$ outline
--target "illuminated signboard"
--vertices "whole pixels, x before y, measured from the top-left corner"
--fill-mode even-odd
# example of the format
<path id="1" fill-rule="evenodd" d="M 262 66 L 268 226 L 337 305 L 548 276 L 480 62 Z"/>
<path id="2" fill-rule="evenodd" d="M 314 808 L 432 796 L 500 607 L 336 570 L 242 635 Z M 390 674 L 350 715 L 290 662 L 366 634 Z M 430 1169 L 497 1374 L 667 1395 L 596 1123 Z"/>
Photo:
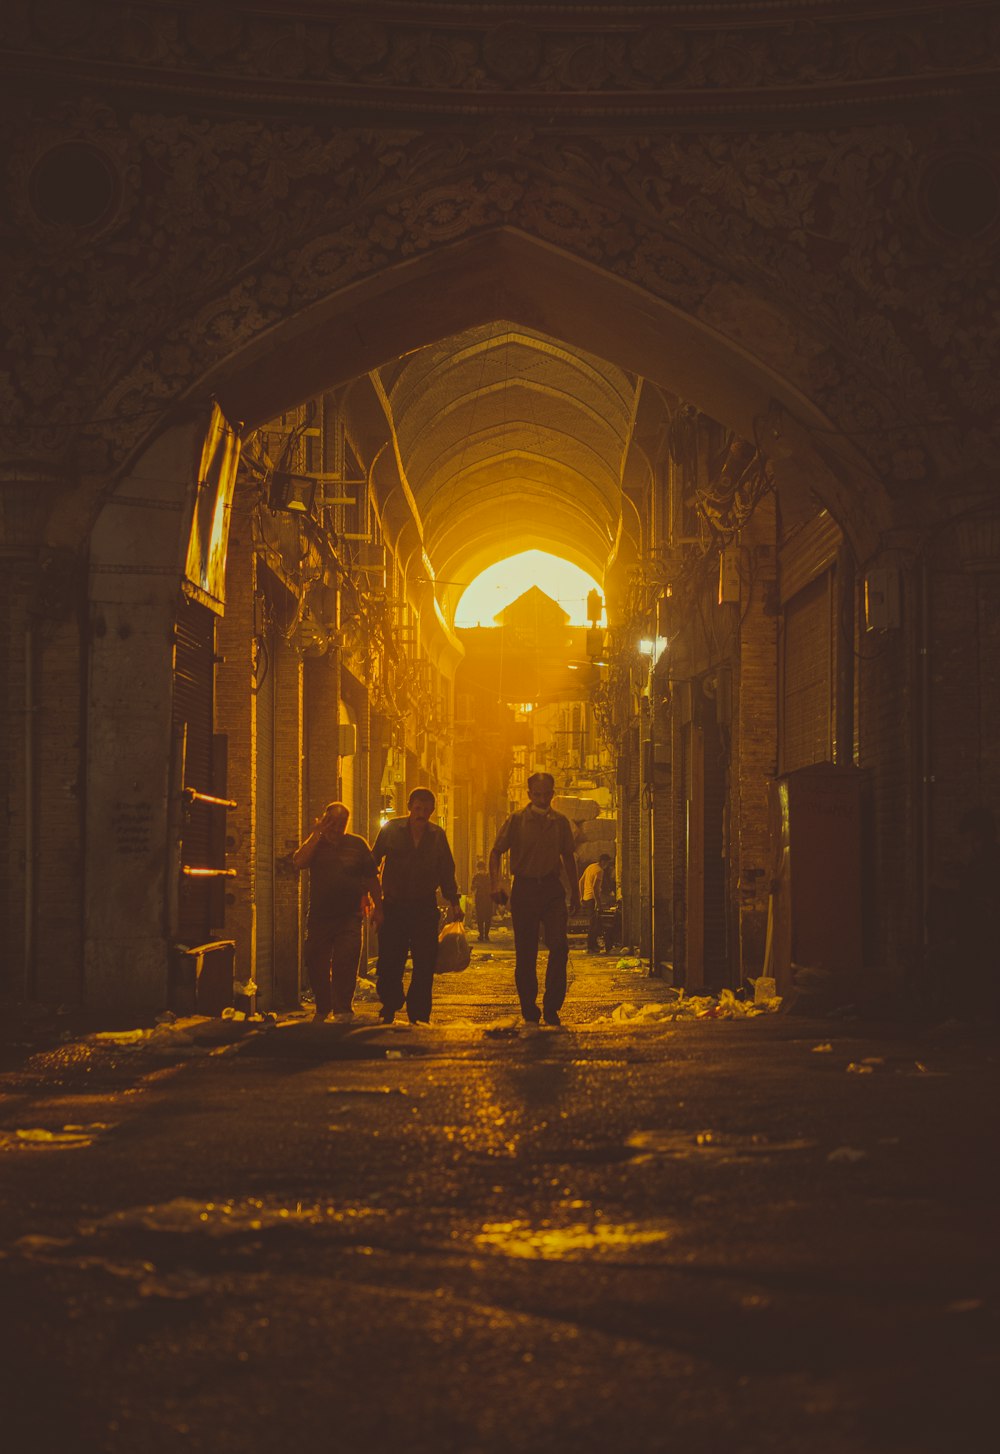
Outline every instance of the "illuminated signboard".
<path id="1" fill-rule="evenodd" d="M 230 511 L 240 453 L 240 439 L 236 429 L 225 417 L 217 405 L 213 404 L 211 417 L 199 460 L 191 525 L 185 565 L 185 592 L 221 614 L 225 597 L 225 575 Z"/>

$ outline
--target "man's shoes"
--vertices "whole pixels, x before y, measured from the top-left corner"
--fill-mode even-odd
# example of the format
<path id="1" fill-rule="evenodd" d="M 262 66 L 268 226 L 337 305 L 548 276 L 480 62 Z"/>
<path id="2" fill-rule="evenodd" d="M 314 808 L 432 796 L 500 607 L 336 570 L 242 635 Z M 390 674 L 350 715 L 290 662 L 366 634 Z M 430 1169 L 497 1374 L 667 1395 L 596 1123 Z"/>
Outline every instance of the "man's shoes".
<path id="1" fill-rule="evenodd" d="M 534 1013 L 524 1013 L 525 1028 L 537 1028 L 540 1022 L 541 1016 L 539 1011 L 535 1008 Z"/>
<path id="2" fill-rule="evenodd" d="M 560 1027 L 562 1023 L 559 1015 L 555 1012 L 546 1012 L 543 1017 L 544 1025 L 552 1027 Z"/>
<path id="3" fill-rule="evenodd" d="M 395 1012 L 384 1008 L 380 1012 L 378 1017 L 380 1022 L 387 1025 L 393 1023 L 395 1016 Z"/>
<path id="4" fill-rule="evenodd" d="M 316 1009 L 312 1017 L 313 1023 L 322 1023 L 326 1021 L 328 1013 Z"/>

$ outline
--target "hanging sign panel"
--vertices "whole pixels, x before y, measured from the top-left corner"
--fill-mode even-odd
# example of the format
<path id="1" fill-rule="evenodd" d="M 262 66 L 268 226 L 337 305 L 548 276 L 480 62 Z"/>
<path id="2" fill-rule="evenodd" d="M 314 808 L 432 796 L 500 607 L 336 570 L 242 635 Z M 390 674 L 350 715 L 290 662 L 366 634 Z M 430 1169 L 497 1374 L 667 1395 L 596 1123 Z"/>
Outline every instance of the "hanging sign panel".
<path id="1" fill-rule="evenodd" d="M 240 439 L 237 427 L 228 421 L 217 404 L 213 404 L 212 412 L 198 463 L 192 517 L 185 566 L 185 592 L 221 615 L 225 597 L 225 573 L 230 512 L 240 453 Z"/>

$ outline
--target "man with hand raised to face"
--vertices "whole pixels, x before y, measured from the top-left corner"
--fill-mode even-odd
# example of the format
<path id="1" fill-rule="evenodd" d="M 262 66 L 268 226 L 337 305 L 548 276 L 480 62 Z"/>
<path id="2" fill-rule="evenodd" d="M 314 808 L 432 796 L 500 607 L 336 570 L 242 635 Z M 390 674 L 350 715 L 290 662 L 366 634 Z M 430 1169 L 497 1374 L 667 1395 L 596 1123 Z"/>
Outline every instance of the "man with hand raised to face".
<path id="1" fill-rule="evenodd" d="M 380 865 L 384 915 L 380 932 L 376 984 L 382 1007 L 379 1019 L 389 1024 L 405 1003 L 410 1023 L 427 1023 L 430 1019 L 439 925 L 438 889 L 450 905 L 448 920 L 463 920 L 452 852 L 444 829 L 430 821 L 437 800 L 427 787 L 417 787 L 409 795 L 407 816 L 390 820 L 379 831 L 372 850 L 376 863 Z M 410 982 L 404 997 L 403 978 L 408 954 L 413 961 Z"/>
<path id="2" fill-rule="evenodd" d="M 568 818 L 551 807 L 555 784 L 551 773 L 537 772 L 527 779 L 529 805 L 510 816 L 500 829 L 490 855 L 489 865 L 494 900 L 500 904 L 506 897 L 500 886 L 502 853 L 509 850 L 512 881 L 510 904 L 515 944 L 515 982 L 525 1022 L 558 1026 L 567 985 L 568 940 L 567 931 L 568 918 L 566 893 L 560 871 L 565 874 L 570 890 L 570 912 L 579 911 L 579 894 L 571 824 Z M 548 953 L 541 1013 L 537 1003 L 538 989 L 537 964 L 539 933 L 543 926 Z"/>
<path id="3" fill-rule="evenodd" d="M 382 918 L 382 898 L 375 860 L 365 838 L 345 832 L 350 812 L 343 802 L 328 803 L 308 836 L 291 857 L 296 869 L 309 868 L 309 908 L 304 960 L 315 999 L 315 1020 L 324 1021 L 331 1012 L 339 1023 L 353 1020 L 352 1004 L 362 947 L 362 920 L 370 899 L 372 922 L 378 928 Z"/>

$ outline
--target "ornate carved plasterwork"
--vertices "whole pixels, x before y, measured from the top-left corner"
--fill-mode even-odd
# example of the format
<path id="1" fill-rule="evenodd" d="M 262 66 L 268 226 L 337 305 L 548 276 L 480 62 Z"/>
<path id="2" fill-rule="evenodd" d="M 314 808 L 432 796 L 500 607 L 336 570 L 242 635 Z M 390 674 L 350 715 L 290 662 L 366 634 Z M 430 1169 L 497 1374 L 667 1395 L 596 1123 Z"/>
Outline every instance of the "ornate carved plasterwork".
<path id="1" fill-rule="evenodd" d="M 765 4 L 572 5 L 437 5 L 430 20 L 417 5 L 378 3 L 285 4 L 267 9 L 252 4 L 101 0 L 7 0 L 5 32 L 26 61 L 53 53 L 83 71 L 99 66 L 102 83 L 136 84 L 128 68 L 162 71 L 164 83 L 188 88 L 237 81 L 286 95 L 303 82 L 329 98 L 361 85 L 405 98 L 408 94 L 463 95 L 481 105 L 506 92 L 574 98 L 655 92 L 715 94 L 721 107 L 732 105 L 732 92 L 758 92 L 756 104 L 767 102 L 766 93 L 863 87 L 869 101 L 880 91 L 890 93 L 903 82 L 954 82 L 957 75 L 980 76 L 1000 60 L 1000 17 L 986 0 L 969 0 L 936 11 L 916 3 L 873 14 L 871 5 L 819 7 L 804 0 Z M 354 95 L 357 104 L 385 105 L 384 97 Z"/>
<path id="2" fill-rule="evenodd" d="M 968 423 L 948 446 L 961 448 L 970 467 L 997 446 L 996 371 L 987 368 L 1000 326 L 988 303 L 989 247 L 977 241 L 946 254 L 915 226 L 921 155 L 934 149 L 935 133 L 899 127 L 861 128 L 821 134 L 552 137 L 527 128 L 446 136 L 406 131 L 346 131 L 312 125 L 136 112 L 121 119 L 108 106 L 88 102 L 32 118 L 11 134 L 13 226 L 6 239 L 14 254 L 8 371 L 0 383 L 4 415 L 20 446 L 43 453 L 67 446 L 83 423 L 114 459 L 145 433 L 155 416 L 205 373 L 299 309 L 395 263 L 492 228 L 509 225 L 608 270 L 712 326 L 815 402 L 889 480 L 919 480 L 928 470 L 926 426 L 960 417 Z M 67 135 L 99 146 L 118 171 L 122 201 L 94 235 L 45 226 L 32 211 L 29 179 L 44 147 Z M 982 296 L 967 289 L 978 267 L 985 283 Z"/>

